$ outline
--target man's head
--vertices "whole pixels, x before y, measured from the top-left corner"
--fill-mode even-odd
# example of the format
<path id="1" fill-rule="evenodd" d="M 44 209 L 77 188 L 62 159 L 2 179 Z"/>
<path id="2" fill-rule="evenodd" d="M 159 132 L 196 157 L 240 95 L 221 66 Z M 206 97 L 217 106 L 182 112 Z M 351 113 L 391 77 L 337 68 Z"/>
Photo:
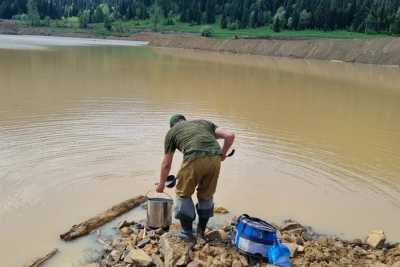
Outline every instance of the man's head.
<path id="1" fill-rule="evenodd" d="M 170 122 L 170 128 L 174 127 L 175 125 L 181 121 L 185 121 L 187 119 L 181 114 L 176 114 L 172 116 L 171 115 Z"/>

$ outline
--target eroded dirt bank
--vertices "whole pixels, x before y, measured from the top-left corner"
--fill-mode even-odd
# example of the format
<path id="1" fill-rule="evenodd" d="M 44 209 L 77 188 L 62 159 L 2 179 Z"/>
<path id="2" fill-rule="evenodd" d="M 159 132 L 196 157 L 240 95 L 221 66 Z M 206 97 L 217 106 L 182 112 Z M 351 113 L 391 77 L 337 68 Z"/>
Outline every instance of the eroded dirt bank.
<path id="1" fill-rule="evenodd" d="M 388 65 L 400 65 L 400 38 L 384 38 L 365 40 L 317 39 L 319 40 L 285 40 L 253 39 L 224 39 L 226 40 L 200 37 L 182 34 L 166 34 L 145 32 L 133 35 L 130 39 L 141 41 L 147 41 L 152 46 L 196 49 L 223 52 L 269 56 L 326 60 L 338 60 L 348 62 Z"/>

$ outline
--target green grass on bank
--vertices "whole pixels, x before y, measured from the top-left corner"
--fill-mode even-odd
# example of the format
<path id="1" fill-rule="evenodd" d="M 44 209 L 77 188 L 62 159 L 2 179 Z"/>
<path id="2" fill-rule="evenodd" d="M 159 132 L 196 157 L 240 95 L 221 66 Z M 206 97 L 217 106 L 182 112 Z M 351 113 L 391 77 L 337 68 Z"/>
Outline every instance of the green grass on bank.
<path id="1" fill-rule="evenodd" d="M 212 30 L 211 37 L 224 39 L 239 38 L 265 38 L 288 39 L 318 39 L 325 38 L 348 39 L 367 39 L 391 36 L 383 33 L 379 33 L 372 34 L 352 32 L 342 30 L 340 31 L 323 31 L 313 30 L 291 31 L 286 30 L 279 32 L 274 32 L 269 26 L 257 28 L 235 29 L 237 30 L 222 29 L 219 24 L 208 25 Z M 127 36 L 138 31 L 149 30 L 154 30 L 154 26 L 150 20 L 140 20 L 116 21 L 112 23 L 112 30 L 110 31 L 105 28 L 103 23 L 91 23 L 87 29 L 79 29 L 79 21 L 77 17 L 70 17 L 62 20 L 51 20 L 49 26 L 43 26 L 40 28 L 49 28 L 54 32 L 66 32 L 70 31 L 84 33 L 89 33 L 101 36 Z M 176 21 L 174 25 L 165 25 L 161 24 L 157 26 L 157 31 L 162 32 L 170 32 L 200 34 L 205 25 L 193 25 Z M 18 22 L 24 26 L 28 25 L 23 22 Z"/>
<path id="2" fill-rule="evenodd" d="M 333 31 L 327 32 L 314 30 L 292 31 L 287 31 L 275 32 L 268 26 L 257 28 L 251 28 L 232 30 L 226 29 L 222 29 L 219 24 L 208 25 L 212 28 L 212 37 L 217 38 L 233 38 L 236 36 L 240 38 L 276 38 L 289 39 L 294 38 L 298 39 L 305 38 L 329 38 L 352 39 L 384 37 L 390 36 L 387 34 L 371 34 L 343 31 Z M 178 22 L 174 25 L 160 25 L 158 30 L 162 32 L 178 32 L 200 34 L 204 25 L 192 25 L 185 23 Z M 137 30 L 144 30 L 153 28 L 151 21 L 147 20 L 142 21 L 127 21 L 121 23 L 127 28 Z"/>

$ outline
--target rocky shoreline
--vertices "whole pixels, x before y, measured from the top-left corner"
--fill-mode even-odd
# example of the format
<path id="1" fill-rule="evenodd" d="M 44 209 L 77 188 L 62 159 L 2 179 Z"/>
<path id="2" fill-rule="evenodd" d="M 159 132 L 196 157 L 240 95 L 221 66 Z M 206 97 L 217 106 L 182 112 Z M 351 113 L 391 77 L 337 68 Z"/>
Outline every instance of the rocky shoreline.
<path id="1" fill-rule="evenodd" d="M 108 240 L 99 239 L 104 248 L 101 257 L 95 262 L 88 264 L 84 267 L 125 267 L 148 266 L 166 267 L 171 266 L 181 266 L 196 267 L 205 266 L 226 267 L 231 266 L 236 267 L 255 266 L 259 267 L 272 266 L 265 262 L 243 255 L 233 248 L 230 242 L 230 237 L 235 221 L 233 217 L 232 221 L 221 227 L 214 229 L 208 229 L 204 239 L 198 239 L 193 242 L 184 242 L 175 237 L 179 230 L 179 225 L 173 223 L 168 232 L 162 229 L 146 229 L 143 223 L 124 221 L 120 223 L 113 238 Z M 380 230 L 371 231 L 365 240 L 357 239 L 350 241 L 331 236 L 316 234 L 311 227 L 306 227 L 296 222 L 288 220 L 282 226 L 276 226 L 279 230 L 280 240 L 290 248 L 293 266 L 359 266 L 382 267 L 400 267 L 400 244 L 390 244 L 385 242 L 384 232 Z"/>

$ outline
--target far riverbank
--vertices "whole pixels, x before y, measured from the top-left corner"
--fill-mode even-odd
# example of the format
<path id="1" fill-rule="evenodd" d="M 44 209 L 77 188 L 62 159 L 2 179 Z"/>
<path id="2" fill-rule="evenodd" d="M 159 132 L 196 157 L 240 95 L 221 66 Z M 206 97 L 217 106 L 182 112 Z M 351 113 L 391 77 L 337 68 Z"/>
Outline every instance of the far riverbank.
<path id="1" fill-rule="evenodd" d="M 143 41 L 148 42 L 150 46 L 192 49 L 220 52 L 278 57 L 282 57 L 304 59 L 311 59 L 348 62 L 355 63 L 386 65 L 400 65 L 400 38 L 396 37 L 387 37 L 368 39 L 301 39 L 297 38 L 293 39 L 248 39 L 244 38 L 230 39 L 222 39 L 203 37 L 195 34 L 181 33 L 157 33 L 148 31 L 126 34 L 99 35 L 92 31 L 72 28 L 30 27 L 24 27 L 10 21 L 0 21 L 0 34 L 31 35 L 59 36 L 72 37 L 101 38 L 110 39 Z"/>

